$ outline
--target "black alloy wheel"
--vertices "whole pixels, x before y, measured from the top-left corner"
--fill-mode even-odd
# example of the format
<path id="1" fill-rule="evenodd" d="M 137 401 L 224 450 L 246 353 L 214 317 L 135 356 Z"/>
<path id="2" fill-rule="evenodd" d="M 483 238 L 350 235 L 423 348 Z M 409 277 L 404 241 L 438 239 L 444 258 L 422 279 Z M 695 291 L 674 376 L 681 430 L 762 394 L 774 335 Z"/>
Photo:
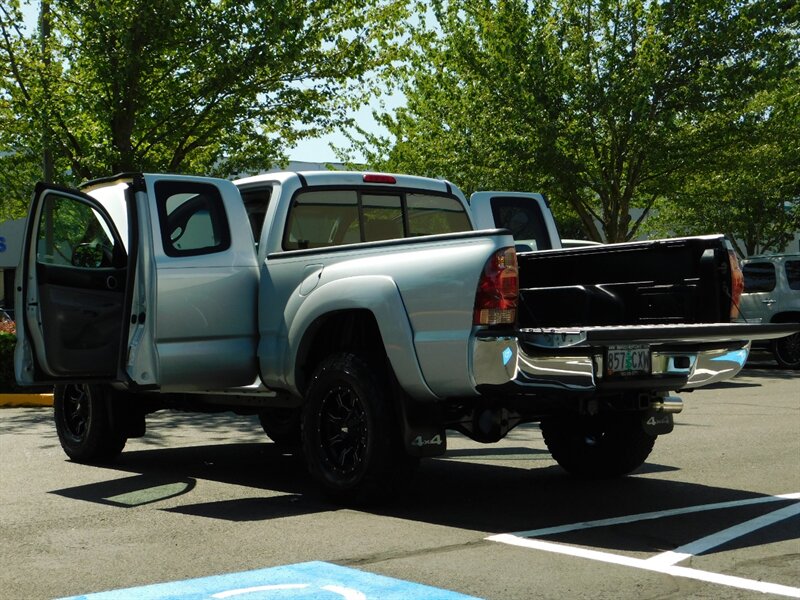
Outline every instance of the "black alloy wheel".
<path id="1" fill-rule="evenodd" d="M 302 434 L 304 452 L 310 474 L 330 497 L 339 502 L 362 504 L 381 499 L 391 492 L 410 463 L 404 456 L 387 386 L 379 373 L 358 356 L 351 353 L 337 353 L 324 360 L 317 369 L 307 392 L 304 409 Z"/>
<path id="2" fill-rule="evenodd" d="M 64 434 L 72 443 L 80 443 L 85 437 L 87 433 L 92 415 L 92 409 L 89 396 L 90 392 L 88 386 L 67 385 L 64 390 L 63 405 Z"/>
<path id="3" fill-rule="evenodd" d="M 342 477 L 349 477 L 357 473 L 367 456 L 368 442 L 368 427 L 364 405 L 356 390 L 349 386 L 340 385 L 330 389 L 322 400 L 319 416 L 319 434 L 322 457 L 329 469 L 336 472 Z"/>
<path id="4" fill-rule="evenodd" d="M 59 440 L 66 454 L 77 462 L 93 463 L 107 461 L 119 455 L 128 440 L 121 423 L 115 423 L 111 417 L 111 403 L 114 393 L 106 387 L 84 384 L 57 385 L 54 390 L 54 419 Z"/>

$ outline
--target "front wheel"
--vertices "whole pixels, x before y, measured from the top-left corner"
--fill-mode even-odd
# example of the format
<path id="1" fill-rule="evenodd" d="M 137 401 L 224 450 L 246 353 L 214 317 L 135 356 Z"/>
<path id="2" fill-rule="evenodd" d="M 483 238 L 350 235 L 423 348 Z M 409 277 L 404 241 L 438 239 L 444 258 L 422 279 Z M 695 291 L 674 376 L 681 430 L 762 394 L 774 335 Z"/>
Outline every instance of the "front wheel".
<path id="1" fill-rule="evenodd" d="M 642 465 L 652 451 L 656 437 L 645 432 L 638 415 L 614 415 L 607 417 L 580 418 L 566 419 L 562 418 L 543 421 L 541 425 L 544 440 L 553 457 L 561 467 L 572 474 L 584 477 L 606 478 L 628 474 Z"/>
<path id="2" fill-rule="evenodd" d="M 119 455 L 127 441 L 127 436 L 119 424 L 113 422 L 109 405 L 111 390 L 100 386 L 81 384 L 57 385 L 54 390 L 54 421 L 61 446 L 67 455 L 76 462 L 93 463 L 107 461 Z"/>
<path id="3" fill-rule="evenodd" d="M 369 502 L 383 497 L 397 480 L 404 462 L 387 387 L 378 373 L 359 357 L 349 353 L 339 353 L 326 358 L 316 370 L 307 392 L 303 415 L 302 432 L 304 451 L 310 474 L 334 500 L 359 503 Z"/>
<path id="4" fill-rule="evenodd" d="M 800 369 L 800 333 L 796 333 L 773 341 L 773 353 L 777 362 L 782 368 L 793 369 Z"/>

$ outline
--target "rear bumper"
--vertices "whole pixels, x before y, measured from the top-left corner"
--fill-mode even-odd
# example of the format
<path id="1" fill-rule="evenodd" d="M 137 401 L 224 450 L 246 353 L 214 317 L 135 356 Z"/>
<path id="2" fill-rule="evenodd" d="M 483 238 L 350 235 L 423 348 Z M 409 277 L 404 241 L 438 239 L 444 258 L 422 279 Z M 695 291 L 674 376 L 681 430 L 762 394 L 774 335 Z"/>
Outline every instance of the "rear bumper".
<path id="1" fill-rule="evenodd" d="M 673 391 L 697 388 L 732 378 L 742 369 L 748 357 L 751 339 L 766 339 L 791 333 L 793 325 L 787 330 L 768 325 L 711 324 L 707 325 L 667 326 L 599 327 L 579 330 L 522 330 L 510 335 L 495 335 L 484 332 L 475 333 L 471 341 L 472 371 L 476 388 L 482 393 L 541 394 L 613 392 L 626 390 Z M 651 372 L 646 375 L 612 378 L 605 377 L 605 347 L 619 344 L 647 345 L 651 350 Z"/>

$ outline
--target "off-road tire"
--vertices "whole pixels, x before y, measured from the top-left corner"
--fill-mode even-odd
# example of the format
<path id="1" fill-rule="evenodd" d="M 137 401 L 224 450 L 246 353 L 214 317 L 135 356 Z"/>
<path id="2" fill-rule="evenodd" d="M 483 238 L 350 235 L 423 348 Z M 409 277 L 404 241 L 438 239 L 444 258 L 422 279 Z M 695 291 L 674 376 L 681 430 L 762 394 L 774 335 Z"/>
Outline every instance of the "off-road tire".
<path id="1" fill-rule="evenodd" d="M 550 419 L 542 422 L 541 428 L 545 442 L 552 456 L 560 466 L 570 473 L 581 477 L 592 478 L 609 478 L 628 474 L 642 465 L 652 451 L 656 437 L 645 432 L 638 415 L 613 415 L 608 417 Z"/>
<path id="2" fill-rule="evenodd" d="M 57 385 L 54 390 L 54 420 L 59 440 L 64 451 L 72 460 L 82 463 L 101 463 L 109 461 L 120 454 L 127 441 L 122 424 L 115 424 L 112 418 L 110 406 L 112 391 L 106 387 L 86 384 Z"/>
<path id="3" fill-rule="evenodd" d="M 336 353 L 323 360 L 316 370 L 307 391 L 302 423 L 303 449 L 310 474 L 333 501 L 351 504 L 363 504 L 383 500 L 397 489 L 397 485 L 404 480 L 412 461 L 406 459 L 402 447 L 387 383 L 381 373 L 357 355 L 350 353 Z"/>

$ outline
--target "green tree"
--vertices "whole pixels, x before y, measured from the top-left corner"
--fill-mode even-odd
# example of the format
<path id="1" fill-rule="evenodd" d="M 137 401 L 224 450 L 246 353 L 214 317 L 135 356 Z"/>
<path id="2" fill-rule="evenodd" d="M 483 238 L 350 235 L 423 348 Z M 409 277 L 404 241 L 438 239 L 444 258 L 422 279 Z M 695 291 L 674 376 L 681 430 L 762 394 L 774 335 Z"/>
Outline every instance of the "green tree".
<path id="1" fill-rule="evenodd" d="M 244 3 L 237 0 L 49 0 L 48 37 L 22 30 L 19 0 L 0 0 L 0 95 L 0 150 L 7 177 L 30 184 L 31 165 L 40 165 L 43 131 L 50 132 L 57 181 L 70 183 L 116 172 L 146 170 L 226 175 L 262 169 L 284 159 L 284 152 L 303 137 L 314 136 L 346 121 L 351 108 L 365 100 L 364 81 L 391 58 L 393 39 L 407 9 L 398 0 L 254 0 Z"/>
<path id="2" fill-rule="evenodd" d="M 735 116 L 735 122 L 728 125 L 729 139 L 725 147 L 707 157 L 685 180 L 670 202 L 657 202 L 657 213 L 648 224 L 649 229 L 660 235 L 671 234 L 685 235 L 723 232 L 733 242 L 739 255 L 743 257 L 782 250 L 800 230 L 800 142 L 800 84 L 800 68 L 775 90 L 756 95 L 749 104 L 748 110 Z"/>
<path id="3" fill-rule="evenodd" d="M 0 221 L 17 217 L 24 213 L 27 200 L 32 190 L 31 183 L 41 171 L 40 140 L 27 139 L 26 135 L 31 128 L 27 120 L 16 113 L 14 108 L 21 95 L 21 91 L 17 85 L 9 85 L 14 79 L 27 65 L 22 60 L 25 47 L 25 41 L 21 29 L 22 15 L 16 2 L 10 5 L 0 2 L 0 46 L 3 50 L 0 55 L 19 57 L 16 61 L 0 59 L 0 191 L 2 198 L 0 202 Z"/>
<path id="4" fill-rule="evenodd" d="M 657 199 L 672 195 L 687 175 L 730 139 L 719 116 L 743 113 L 752 97 L 778 84 L 798 60 L 798 4 L 770 0 L 436 0 L 432 3 L 433 27 L 421 18 L 408 68 L 395 74 L 409 103 L 393 115 L 380 115 L 389 136 L 364 136 L 358 147 L 376 167 L 449 177 L 469 190 L 484 187 L 545 190 L 558 206 L 563 201 L 578 216 L 587 235 L 595 240 L 624 241 L 635 237 L 644 218 Z M 641 218 L 631 219 L 631 209 L 640 209 Z"/>

